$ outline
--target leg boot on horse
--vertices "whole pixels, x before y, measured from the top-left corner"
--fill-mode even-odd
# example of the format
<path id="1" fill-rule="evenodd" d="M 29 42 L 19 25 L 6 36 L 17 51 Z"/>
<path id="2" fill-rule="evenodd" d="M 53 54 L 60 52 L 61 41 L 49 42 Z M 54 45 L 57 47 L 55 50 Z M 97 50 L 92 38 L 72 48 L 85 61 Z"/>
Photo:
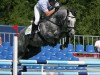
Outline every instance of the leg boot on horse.
<path id="1" fill-rule="evenodd" d="M 33 37 L 35 33 L 38 29 L 38 25 L 35 25 L 33 22 L 32 24 L 32 28 L 31 33 L 32 37 Z"/>

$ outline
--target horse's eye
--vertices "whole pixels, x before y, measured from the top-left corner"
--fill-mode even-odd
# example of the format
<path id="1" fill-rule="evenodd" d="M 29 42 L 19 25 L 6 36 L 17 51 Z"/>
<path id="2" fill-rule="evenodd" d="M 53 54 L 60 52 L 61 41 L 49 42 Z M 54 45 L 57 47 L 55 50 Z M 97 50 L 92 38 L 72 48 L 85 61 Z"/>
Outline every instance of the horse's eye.
<path id="1" fill-rule="evenodd" d="M 70 23 L 70 20 L 67 20 L 68 23 Z"/>

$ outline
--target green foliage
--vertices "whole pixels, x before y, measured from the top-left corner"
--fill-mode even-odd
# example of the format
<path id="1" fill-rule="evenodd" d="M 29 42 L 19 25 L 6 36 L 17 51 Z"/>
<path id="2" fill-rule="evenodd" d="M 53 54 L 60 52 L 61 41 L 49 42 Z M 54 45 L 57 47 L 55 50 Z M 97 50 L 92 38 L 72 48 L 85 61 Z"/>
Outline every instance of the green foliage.
<path id="1" fill-rule="evenodd" d="M 1 7 L 0 5 L 0 13 L 4 12 L 2 13 L 4 14 L 0 14 L 0 23 L 3 24 L 14 24 L 25 25 L 29 25 L 31 20 L 32 20 L 33 16 L 33 8 L 35 7 L 33 7 L 36 2 L 37 1 L 33 1 L 32 3 L 32 1 L 22 0 L 1 0 L 0 3 Z"/>
<path id="2" fill-rule="evenodd" d="M 64 3 L 65 7 L 72 9 L 75 9 L 77 13 L 76 18 L 77 19 L 75 27 L 76 29 L 76 34 L 91 35 L 100 35 L 100 0 L 58 0 L 63 3 Z M 33 10 L 34 12 L 33 8 L 34 10 L 34 5 L 36 4 L 37 0 L 0 0 L 0 24 L 8 24 L 12 25 L 10 24 L 14 25 L 12 24 L 25 25 L 29 25 L 34 15 Z"/>

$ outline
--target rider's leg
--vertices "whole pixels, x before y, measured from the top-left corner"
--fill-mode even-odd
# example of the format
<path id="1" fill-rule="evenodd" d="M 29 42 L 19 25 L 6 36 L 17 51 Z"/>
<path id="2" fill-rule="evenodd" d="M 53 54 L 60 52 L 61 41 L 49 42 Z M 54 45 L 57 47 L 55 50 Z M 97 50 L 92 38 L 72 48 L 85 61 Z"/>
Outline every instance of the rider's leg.
<path id="1" fill-rule="evenodd" d="M 37 29 L 38 31 L 38 25 L 40 18 L 40 13 L 38 8 L 35 4 L 34 11 L 35 20 L 32 24 L 32 29 L 31 34 L 34 34 Z"/>

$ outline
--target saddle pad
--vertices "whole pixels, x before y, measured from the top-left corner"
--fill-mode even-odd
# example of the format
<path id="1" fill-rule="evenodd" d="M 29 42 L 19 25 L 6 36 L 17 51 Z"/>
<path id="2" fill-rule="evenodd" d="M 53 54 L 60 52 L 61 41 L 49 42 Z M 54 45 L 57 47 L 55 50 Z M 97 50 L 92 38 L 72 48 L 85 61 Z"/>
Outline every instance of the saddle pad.
<path id="1" fill-rule="evenodd" d="M 28 25 L 28 27 L 25 31 L 25 35 L 31 34 L 32 26 L 31 24 L 29 27 Z"/>

